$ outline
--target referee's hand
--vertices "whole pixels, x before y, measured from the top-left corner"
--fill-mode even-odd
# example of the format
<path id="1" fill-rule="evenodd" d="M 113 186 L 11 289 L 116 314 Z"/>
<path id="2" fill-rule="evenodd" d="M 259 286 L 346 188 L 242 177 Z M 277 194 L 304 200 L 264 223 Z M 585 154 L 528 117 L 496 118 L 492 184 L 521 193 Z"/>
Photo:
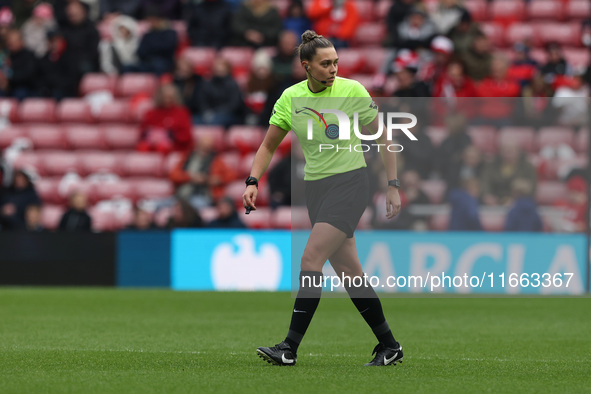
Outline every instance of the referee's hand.
<path id="1" fill-rule="evenodd" d="M 242 197 L 243 203 L 244 208 L 247 209 L 249 208 L 253 210 L 257 210 L 256 209 L 255 203 L 258 191 L 257 187 L 253 185 L 249 185 L 248 187 L 247 185 L 245 192 L 244 192 Z"/>
<path id="2" fill-rule="evenodd" d="M 398 191 L 399 190 L 395 188 L 390 186 L 388 188 L 386 199 L 386 212 L 387 210 L 386 218 L 391 219 L 399 213 L 401 206 L 401 199 Z"/>

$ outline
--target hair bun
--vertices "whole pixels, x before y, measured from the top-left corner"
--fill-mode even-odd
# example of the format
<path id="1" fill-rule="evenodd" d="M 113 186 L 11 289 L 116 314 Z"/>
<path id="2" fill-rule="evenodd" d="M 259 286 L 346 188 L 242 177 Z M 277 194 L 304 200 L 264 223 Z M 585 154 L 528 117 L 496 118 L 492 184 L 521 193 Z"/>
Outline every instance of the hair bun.
<path id="1" fill-rule="evenodd" d="M 305 44 L 317 38 L 321 38 L 322 36 L 317 34 L 315 31 L 309 30 L 307 30 L 301 35 L 302 43 Z"/>

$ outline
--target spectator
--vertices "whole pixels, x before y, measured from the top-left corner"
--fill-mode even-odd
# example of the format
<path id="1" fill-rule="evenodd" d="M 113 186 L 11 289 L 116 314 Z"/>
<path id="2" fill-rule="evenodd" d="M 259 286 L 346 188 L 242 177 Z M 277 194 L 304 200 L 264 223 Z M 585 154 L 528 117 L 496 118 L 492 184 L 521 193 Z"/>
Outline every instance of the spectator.
<path id="1" fill-rule="evenodd" d="M 288 155 L 282 158 L 269 172 L 268 180 L 270 192 L 270 206 L 274 209 L 280 206 L 287 206 L 291 205 L 292 179 L 292 159 L 291 152 L 288 152 Z"/>
<path id="2" fill-rule="evenodd" d="M 282 21 L 277 9 L 269 0 L 245 0 L 239 7 L 234 16 L 232 26 L 234 33 L 234 44 L 240 46 L 251 46 L 257 48 L 263 46 L 273 46 L 277 44 L 277 39 L 282 27 Z"/>
<path id="3" fill-rule="evenodd" d="M 13 28 L 13 24 L 14 20 L 12 12 L 9 7 L 2 7 L 0 10 L 0 97 L 8 95 L 8 78 L 11 74 L 11 70 L 9 58 L 9 52 L 6 47 L 6 43 L 8 34 Z"/>
<path id="4" fill-rule="evenodd" d="M 460 54 L 468 51 L 474 39 L 482 33 L 478 25 L 474 23 L 470 14 L 467 10 L 463 10 L 459 21 L 457 25 L 450 30 L 448 36 L 453 42 L 456 53 Z"/>
<path id="5" fill-rule="evenodd" d="M 437 149 L 437 153 L 434 157 L 435 165 L 441 176 L 446 182 L 448 190 L 460 187 L 459 176 L 465 149 L 471 145 L 471 139 L 466 130 L 466 119 L 462 114 L 456 113 L 447 116 L 446 120 L 446 127 L 448 135 Z"/>
<path id="6" fill-rule="evenodd" d="M 133 222 L 126 228 L 129 230 L 142 231 L 153 230 L 157 230 L 158 228 L 153 222 L 151 213 L 137 205 L 134 207 L 134 211 Z"/>
<path id="7" fill-rule="evenodd" d="M 232 76 L 230 63 L 225 58 L 217 57 L 213 63 L 213 74 L 212 78 L 204 82 L 200 97 L 201 101 L 200 107 L 204 110 L 203 114 L 195 119 L 197 124 L 220 125 L 227 127 L 236 124 L 242 123 L 244 104 L 240 88 Z"/>
<path id="8" fill-rule="evenodd" d="M 139 45 L 138 26 L 137 22 L 131 17 L 124 15 L 120 15 L 113 18 L 110 23 L 112 40 L 104 39 L 99 43 L 101 70 L 105 73 L 111 75 L 115 75 L 138 70 L 138 63 L 137 50 Z"/>
<path id="9" fill-rule="evenodd" d="M 422 179 L 428 178 L 433 168 L 432 165 L 435 152 L 431 139 L 425 131 L 425 127 L 415 126 L 411 131 L 418 140 L 407 143 L 404 143 L 404 148 L 401 154 L 404 161 L 404 169 L 417 171 Z M 416 114 L 416 110 L 412 109 L 409 112 Z M 422 115 L 417 118 L 423 119 Z"/>
<path id="10" fill-rule="evenodd" d="M 235 169 L 228 167 L 214 149 L 214 142 L 212 138 L 201 138 L 199 143 L 194 151 L 183 154 L 170 173 L 170 178 L 176 187 L 176 196 L 180 199 L 190 202 L 192 206 L 198 209 L 208 206 L 218 201 L 223 195 L 226 185 L 236 179 Z"/>
<path id="11" fill-rule="evenodd" d="M 447 66 L 446 71 L 436 82 L 433 91 L 433 97 L 444 97 L 450 99 L 454 98 L 475 97 L 477 96 L 476 87 L 472 79 L 465 74 L 465 68 L 462 62 L 456 60 L 450 62 Z"/>
<path id="12" fill-rule="evenodd" d="M 308 9 L 307 14 L 308 18 L 312 21 L 313 29 L 319 34 L 327 38 L 333 43 L 335 48 L 348 47 L 360 23 L 360 17 L 354 1 L 350 0 L 315 0 Z"/>
<path id="13" fill-rule="evenodd" d="M 25 216 L 25 230 L 32 232 L 44 232 L 45 229 L 42 223 L 42 212 L 41 205 L 37 204 L 33 204 L 26 207 Z"/>
<path id="14" fill-rule="evenodd" d="M 62 32 L 66 45 L 65 50 L 63 54 L 65 62 L 69 68 L 66 94 L 69 96 L 77 96 L 78 92 L 78 85 L 80 80 L 85 73 L 94 72 L 98 71 L 99 67 L 99 58 L 98 54 L 99 34 L 93 23 L 88 18 L 88 7 L 84 4 L 77 0 L 69 2 L 66 9 L 68 23 L 63 27 Z"/>
<path id="15" fill-rule="evenodd" d="M 218 218 L 209 223 L 209 227 L 216 228 L 247 228 L 244 224 L 240 219 L 236 210 L 236 208 L 232 199 L 228 197 L 224 197 L 217 202 L 216 206 L 218 213 Z"/>
<path id="16" fill-rule="evenodd" d="M 117 15 L 121 14 L 129 16 L 136 19 L 140 16 L 140 12 L 141 0 L 100 0 L 100 13 L 104 19 L 109 19 Z"/>
<path id="17" fill-rule="evenodd" d="M 272 60 L 266 51 L 262 50 L 258 50 L 253 58 L 246 87 L 246 92 L 247 96 L 246 101 L 252 112 L 258 115 L 262 114 L 265 105 L 270 93 L 273 89 L 276 83 L 272 74 Z M 259 124 L 263 124 L 268 123 L 268 118 L 264 119 L 259 119 Z"/>
<path id="18" fill-rule="evenodd" d="M 47 3 L 41 3 L 34 8 L 32 16 L 24 24 L 21 29 L 25 45 L 29 50 L 33 52 L 37 58 L 41 58 L 48 52 L 48 47 L 46 37 L 48 32 L 56 29 L 56 23 L 53 16 L 53 8 Z"/>
<path id="19" fill-rule="evenodd" d="M 38 79 L 40 94 L 43 97 L 50 97 L 59 100 L 66 96 L 69 88 L 68 78 L 70 77 L 70 69 L 76 65 L 67 64 L 67 59 L 64 55 L 66 44 L 62 36 L 56 32 L 50 31 L 47 35 L 47 41 L 48 51 L 38 62 Z"/>
<path id="20" fill-rule="evenodd" d="M 407 49 L 415 51 L 422 49 L 429 49 L 431 42 L 438 32 L 435 26 L 428 17 L 429 16 L 418 8 L 413 8 L 404 21 L 399 25 L 398 32 L 398 37 L 394 44 L 395 49 Z"/>
<path id="21" fill-rule="evenodd" d="M 386 17 L 386 23 L 389 37 L 388 38 L 391 44 L 398 41 L 398 32 L 399 26 L 408 16 L 415 6 L 417 0 L 393 0 L 392 4 L 390 8 Z"/>
<path id="22" fill-rule="evenodd" d="M 453 43 L 449 38 L 442 36 L 436 36 L 431 43 L 431 50 L 432 54 L 428 62 L 423 64 L 420 68 L 417 75 L 418 79 L 426 83 L 429 87 L 430 92 L 434 87 L 435 83 L 443 77 L 447 69 L 447 66 L 450 61 L 453 54 Z"/>
<path id="23" fill-rule="evenodd" d="M 515 179 L 512 184 L 512 194 L 515 201 L 506 216 L 505 231 L 539 232 L 542 231 L 543 226 L 541 218 L 538 212 L 538 208 L 533 196 L 533 188 L 531 182 L 525 179 Z"/>
<path id="24" fill-rule="evenodd" d="M 33 53 L 25 48 L 21 34 L 19 30 L 12 30 L 7 37 L 7 47 L 10 53 L 11 75 L 8 79 L 8 87 L 11 95 L 19 100 L 19 101 L 36 95 L 36 77 L 37 73 L 36 66 L 37 62 Z"/>
<path id="25" fill-rule="evenodd" d="M 292 78 L 292 73 L 294 61 L 296 57 L 296 48 L 299 40 L 299 36 L 297 36 L 291 31 L 283 30 L 280 35 L 276 54 L 272 59 L 272 72 L 276 82 L 280 87 L 281 92 L 289 85 Z"/>
<path id="26" fill-rule="evenodd" d="M 431 19 L 435 25 L 439 34 L 448 35 L 453 28 L 460 23 L 462 17 L 467 11 L 460 5 L 458 0 L 440 0 L 436 10 L 431 15 Z"/>
<path id="27" fill-rule="evenodd" d="M 181 15 L 181 11 L 182 7 L 181 2 L 184 2 L 186 0 L 141 0 L 141 10 L 142 14 L 145 18 L 155 13 L 160 16 L 164 19 L 171 20 L 175 20 L 180 19 Z"/>
<path id="28" fill-rule="evenodd" d="M 231 32 L 230 28 L 232 19 L 232 12 L 230 6 L 223 0 L 206 0 L 190 6 L 187 26 L 188 36 L 192 46 L 202 46 L 220 48 L 224 47 L 229 43 Z"/>
<path id="29" fill-rule="evenodd" d="M 311 24 L 310 20 L 306 16 L 303 4 L 300 0 L 292 0 L 289 6 L 287 12 L 287 16 L 283 20 L 283 29 L 291 32 L 296 35 L 297 39 L 296 43 L 299 42 L 299 39 L 304 32 L 311 29 Z"/>
<path id="30" fill-rule="evenodd" d="M 13 0 L 12 9 L 15 19 L 15 24 L 18 29 L 24 24 L 26 20 L 30 18 L 32 14 L 34 9 L 38 2 L 38 0 Z"/>
<path id="31" fill-rule="evenodd" d="M 451 209 L 449 227 L 449 231 L 482 231 L 482 227 L 479 216 L 479 204 L 478 200 L 479 192 L 479 181 L 475 178 L 467 178 L 462 181 L 462 187 L 451 190 L 448 195 L 448 199 L 451 205 Z"/>
<path id="32" fill-rule="evenodd" d="M 69 199 L 69 208 L 63 215 L 60 221 L 58 228 L 59 231 L 70 232 L 90 232 L 91 230 L 92 220 L 86 210 L 88 204 L 87 197 L 84 193 L 77 191 L 72 193 Z"/>
<path id="33" fill-rule="evenodd" d="M 585 69 L 578 69 L 568 83 L 558 88 L 555 93 L 552 103 L 553 107 L 557 109 L 559 113 L 558 120 L 560 124 L 564 125 L 577 127 L 586 125 L 589 119 L 588 106 L 588 99 L 590 91 L 588 86 L 583 80 Z"/>
<path id="34" fill-rule="evenodd" d="M 515 57 L 510 68 L 509 67 L 508 74 L 509 78 L 518 82 L 522 87 L 527 85 L 532 79 L 537 72 L 538 64 L 530 55 L 530 49 L 525 43 L 517 43 L 514 48 Z"/>
<path id="35" fill-rule="evenodd" d="M 587 192 L 588 187 L 587 182 L 583 177 L 577 175 L 570 178 L 566 183 L 568 191 L 565 198 L 553 204 L 558 208 L 563 209 L 563 219 L 558 230 L 568 232 L 582 232 L 586 231 L 586 218 L 588 209 Z"/>
<path id="36" fill-rule="evenodd" d="M 155 107 L 147 111 L 140 125 L 140 139 L 137 146 L 137 150 L 142 151 L 156 151 L 164 154 L 168 154 L 172 151 L 186 151 L 192 149 L 191 122 L 190 112 L 183 106 L 178 89 L 172 84 L 163 84 L 157 90 L 155 98 Z"/>
<path id="37" fill-rule="evenodd" d="M 26 207 L 30 205 L 40 205 L 41 201 L 33 185 L 31 175 L 23 170 L 16 170 L 13 175 L 12 185 L 5 190 L 0 201 L 0 224 L 3 229 L 12 230 L 23 229 L 25 226 L 25 217 Z"/>
<path id="38" fill-rule="evenodd" d="M 540 70 L 545 79 L 547 83 L 554 84 L 556 81 L 557 77 L 570 74 L 570 68 L 562 53 L 562 48 L 559 43 L 551 42 L 546 45 L 547 58 L 547 62 Z"/>
<path id="39" fill-rule="evenodd" d="M 174 58 L 178 43 L 178 37 L 176 31 L 170 28 L 168 20 L 163 18 L 156 9 L 152 9 L 145 15 L 149 25 L 149 31 L 142 36 L 138 49 L 137 54 L 140 60 L 140 71 L 154 73 L 158 75 L 172 72 L 174 68 Z"/>
<path id="40" fill-rule="evenodd" d="M 194 72 L 193 65 L 187 58 L 179 57 L 176 62 L 176 67 L 173 78 L 174 85 L 175 85 L 180 93 L 184 106 L 187 107 L 193 116 L 201 115 L 202 111 L 199 95 L 201 91 L 203 83 L 202 77 Z"/>
<path id="41" fill-rule="evenodd" d="M 555 109 L 550 105 L 552 97 L 554 93 L 550 85 L 546 82 L 541 74 L 538 71 L 527 84 L 523 87 L 522 92 L 523 99 L 519 101 L 523 106 L 523 110 L 519 111 L 522 115 L 522 122 L 526 125 L 538 128 L 556 121 Z"/>
<path id="42" fill-rule="evenodd" d="M 483 202 L 487 205 L 506 205 L 510 202 L 511 192 L 511 185 L 515 179 L 524 179 L 532 183 L 532 192 L 535 192 L 537 176 L 536 171 L 532 164 L 528 161 L 526 156 L 518 144 L 503 143 L 500 147 L 499 153 L 492 162 L 485 167 L 482 177 L 482 190 Z"/>
<path id="43" fill-rule="evenodd" d="M 466 74 L 474 80 L 479 81 L 490 75 L 492 58 L 490 41 L 486 35 L 481 32 L 476 32 L 468 50 L 460 53 L 460 57 L 466 68 Z"/>
<path id="44" fill-rule="evenodd" d="M 481 179 L 484 171 L 485 165 L 481 152 L 473 144 L 464 149 L 461 160 L 456 170 L 449 172 L 445 179 L 447 184 L 447 189 L 448 191 L 456 187 L 460 187 L 463 181 L 463 180 L 471 178 Z"/>
<path id="45" fill-rule="evenodd" d="M 168 221 L 167 228 L 171 229 L 174 228 L 197 228 L 204 227 L 204 223 L 198 211 L 193 208 L 189 203 L 183 200 L 179 200 L 177 199 L 174 205 L 172 210 L 172 214 Z"/>
<path id="46" fill-rule="evenodd" d="M 394 68 L 397 84 L 397 88 L 393 95 L 396 97 L 430 97 L 429 87 L 424 82 L 417 80 L 416 76 L 418 69 L 418 59 L 416 55 L 408 51 L 401 51 L 395 62 Z"/>

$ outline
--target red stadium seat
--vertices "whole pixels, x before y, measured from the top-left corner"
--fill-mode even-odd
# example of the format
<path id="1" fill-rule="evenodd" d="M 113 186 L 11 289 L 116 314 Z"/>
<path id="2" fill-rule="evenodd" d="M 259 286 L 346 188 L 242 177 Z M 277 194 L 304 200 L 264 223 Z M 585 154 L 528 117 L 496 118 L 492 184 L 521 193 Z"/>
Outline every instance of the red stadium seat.
<path id="1" fill-rule="evenodd" d="M 226 152 L 221 154 L 218 156 L 220 159 L 227 167 L 236 169 L 239 168 L 241 161 L 241 157 L 239 153 L 238 152 L 230 151 L 231 152 Z"/>
<path id="2" fill-rule="evenodd" d="M 248 74 L 250 69 L 252 60 L 254 53 L 252 48 L 244 47 L 224 47 L 219 53 L 220 56 L 229 61 L 232 67 L 232 74 L 235 76 Z"/>
<path id="3" fill-rule="evenodd" d="M 522 20 L 525 18 L 525 3 L 522 1 L 494 0 L 489 7 L 489 13 L 492 20 L 505 23 L 509 23 Z"/>
<path id="4" fill-rule="evenodd" d="M 591 3 L 587 0 L 569 0 L 566 4 L 566 13 L 569 20 L 583 20 L 587 18 L 591 17 Z"/>
<path id="5" fill-rule="evenodd" d="M 37 152 L 27 151 L 19 154 L 18 156 L 12 164 L 15 170 L 16 169 L 31 170 L 35 172 L 40 175 L 45 175 L 45 169 L 43 161 L 41 159 L 41 155 Z"/>
<path id="6" fill-rule="evenodd" d="M 96 120 L 101 123 L 127 123 L 130 119 L 130 115 L 129 102 L 126 100 L 116 100 L 111 102 L 103 104 L 99 110 L 95 115 Z"/>
<path id="7" fill-rule="evenodd" d="M 580 153 L 586 153 L 588 149 L 589 139 L 590 130 L 586 128 L 581 128 L 577 133 L 576 137 L 575 150 Z"/>
<path id="8" fill-rule="evenodd" d="M 164 168 L 165 174 L 168 175 L 178 164 L 182 157 L 182 152 L 171 152 L 165 159 Z"/>
<path id="9" fill-rule="evenodd" d="M 252 152 L 247 154 L 240 159 L 240 164 L 238 168 L 239 175 L 241 178 L 250 175 L 250 171 L 253 163 L 256 152 Z M 267 171 L 271 171 L 277 164 L 282 158 L 279 154 L 275 154 L 271 159 Z"/>
<path id="10" fill-rule="evenodd" d="M 234 181 L 226 186 L 224 196 L 231 198 L 234 202 L 235 206 L 238 207 L 242 206 L 242 196 L 244 192 L 245 188 L 244 181 Z M 256 206 L 259 205 L 257 200 Z M 259 186 L 260 188 L 260 183 Z"/>
<path id="11" fill-rule="evenodd" d="M 0 98 L 0 118 L 6 118 L 12 122 L 18 121 L 18 109 L 19 105 L 17 99 L 7 98 Z"/>
<path id="12" fill-rule="evenodd" d="M 556 146 L 561 144 L 565 144 L 569 146 L 574 148 L 574 142 L 575 138 L 574 132 L 572 129 L 565 127 L 543 127 L 538 132 L 537 146 L 539 150 L 547 146 Z"/>
<path id="13" fill-rule="evenodd" d="M 55 121 L 56 102 L 52 99 L 38 98 L 31 98 L 23 100 L 18 109 L 18 117 L 21 122 L 29 122 L 50 123 Z"/>
<path id="14" fill-rule="evenodd" d="M 97 200 L 109 200 L 117 198 L 121 198 L 133 200 L 136 195 L 133 189 L 133 184 L 125 180 L 117 180 L 119 181 L 103 182 L 96 186 L 96 192 Z"/>
<path id="15" fill-rule="evenodd" d="M 214 148 L 217 152 L 221 152 L 226 149 L 225 134 L 225 129 L 221 126 L 193 126 L 192 133 L 196 146 L 199 146 L 202 141 L 207 138 L 213 139 Z"/>
<path id="16" fill-rule="evenodd" d="M 471 139 L 472 144 L 482 152 L 489 154 L 495 154 L 497 151 L 497 138 L 496 134 L 497 132 L 495 128 L 491 126 L 470 126 L 467 131 Z"/>
<path id="17" fill-rule="evenodd" d="M 199 213 L 202 219 L 205 223 L 209 223 L 218 218 L 219 216 L 218 212 L 216 207 L 205 207 L 199 209 Z"/>
<path id="18" fill-rule="evenodd" d="M 533 129 L 528 127 L 504 127 L 499 131 L 498 136 L 498 145 L 500 146 L 505 143 L 513 145 L 518 143 L 524 151 L 529 152 L 533 152 L 535 148 L 535 134 Z"/>
<path id="19" fill-rule="evenodd" d="M 288 206 L 279 207 L 274 210 L 271 216 L 271 228 L 290 230 L 292 228 L 291 217 L 292 219 L 291 212 L 291 207 Z"/>
<path id="20" fill-rule="evenodd" d="M 380 71 L 385 61 L 386 57 L 386 50 L 383 48 L 364 48 L 363 51 L 363 56 L 362 60 L 364 65 L 364 73 L 374 74 Z"/>
<path id="21" fill-rule="evenodd" d="M 503 25 L 497 22 L 484 22 L 480 24 L 482 30 L 487 36 L 495 47 L 500 47 L 504 46 L 505 42 L 504 37 L 505 34 Z M 499 0 L 502 1 L 510 1 L 508 0 Z"/>
<path id="22" fill-rule="evenodd" d="M 173 20 L 175 21 L 171 21 L 171 25 L 172 29 L 176 31 L 178 38 L 179 45 L 182 45 L 188 43 L 187 26 L 185 21 L 183 20 Z"/>
<path id="23" fill-rule="evenodd" d="M 185 58 L 191 62 L 196 73 L 200 75 L 206 75 L 211 73 L 211 69 L 214 57 L 215 57 L 215 51 L 213 48 L 197 47 L 191 47 L 186 49 L 182 52 L 181 56 Z"/>
<path id="24" fill-rule="evenodd" d="M 384 21 L 386 18 L 392 6 L 392 2 L 388 0 L 378 0 L 375 5 L 374 12 L 375 18 L 379 21 Z"/>
<path id="25" fill-rule="evenodd" d="M 43 202 L 43 203 L 60 204 L 64 202 L 58 191 L 58 186 L 61 178 L 44 178 L 46 177 L 40 179 L 35 182 L 35 189 Z"/>
<path id="26" fill-rule="evenodd" d="M 125 74 L 119 78 L 116 89 L 116 94 L 120 97 L 131 97 L 137 94 L 143 94 L 151 96 L 154 92 L 157 86 L 157 80 L 156 75 L 144 73 L 128 73 L 130 74 Z"/>
<path id="27" fill-rule="evenodd" d="M 497 212 L 484 210 L 479 213 L 480 222 L 484 231 L 493 232 L 498 232 L 503 231 L 505 224 L 506 219 L 504 215 Z"/>
<path id="28" fill-rule="evenodd" d="M 95 149 L 99 150 L 107 148 L 106 142 L 103 133 L 98 127 L 89 125 L 73 125 L 65 127 L 65 134 L 67 142 L 70 148 L 75 150 L 82 149 Z"/>
<path id="29" fill-rule="evenodd" d="M 566 62 L 576 69 L 579 68 L 584 69 L 589 66 L 591 57 L 590 54 L 589 49 L 583 48 L 563 48 L 563 52 Z"/>
<path id="30" fill-rule="evenodd" d="M 27 138 L 26 127 L 16 126 L 10 126 L 0 130 L 0 149 L 3 149 L 11 145 L 16 139 L 21 138 Z"/>
<path id="31" fill-rule="evenodd" d="M 90 123 L 94 121 L 90 107 L 86 101 L 82 99 L 63 99 L 57 106 L 56 114 L 58 122 L 67 123 Z"/>
<path id="32" fill-rule="evenodd" d="M 532 24 L 526 23 L 514 23 L 506 28 L 505 33 L 505 41 L 508 45 L 512 46 L 516 43 L 527 41 L 536 41 L 536 33 Z"/>
<path id="33" fill-rule="evenodd" d="M 466 0 L 463 5 L 468 10 L 474 21 L 481 22 L 486 21 L 488 16 L 487 13 L 487 2 L 484 0 Z"/>
<path id="34" fill-rule="evenodd" d="M 555 181 L 542 181 L 538 183 L 535 195 L 535 198 L 538 204 L 543 205 L 550 205 L 554 203 L 560 199 L 565 197 L 568 193 L 567 187 L 563 182 Z"/>
<path id="35" fill-rule="evenodd" d="M 112 149 L 125 150 L 132 150 L 136 147 L 139 137 L 139 131 L 138 126 L 132 125 L 115 124 L 111 125 L 105 125 L 101 127 L 107 146 Z"/>
<path id="36" fill-rule="evenodd" d="M 287 15 L 289 7 L 292 1 L 288 0 L 274 0 L 273 3 L 274 6 L 277 7 L 279 13 L 281 17 L 281 18 L 285 18 Z"/>
<path id="37" fill-rule="evenodd" d="M 260 229 L 264 229 L 271 228 L 271 221 L 272 213 L 270 208 L 266 207 L 257 207 L 257 211 L 248 215 L 241 214 L 240 218 L 243 222 L 248 228 Z M 244 211 L 242 207 L 242 213 Z"/>
<path id="38" fill-rule="evenodd" d="M 344 48 L 338 50 L 338 74 L 345 77 L 349 76 L 355 73 L 360 72 L 363 66 L 363 53 L 361 49 L 351 48 Z"/>
<path id="39" fill-rule="evenodd" d="M 123 172 L 128 176 L 140 177 L 143 176 L 154 176 L 159 177 L 163 175 L 163 159 L 161 155 L 157 153 L 147 153 L 133 152 L 123 156 L 122 162 Z"/>
<path id="40" fill-rule="evenodd" d="M 574 22 L 568 23 L 540 23 L 535 25 L 536 34 L 539 38 L 541 44 L 545 44 L 551 42 L 556 42 L 563 45 L 572 46 L 581 46 L 582 43 L 581 38 L 581 28 L 580 23 Z"/>
<path id="41" fill-rule="evenodd" d="M 30 124 L 27 128 L 27 134 L 35 149 L 67 149 L 67 144 L 64 132 L 63 127 L 56 125 Z"/>
<path id="42" fill-rule="evenodd" d="M 106 74 L 100 73 L 86 73 L 83 77 L 80 83 L 80 87 L 79 88 L 81 97 L 87 95 L 87 94 L 99 91 L 106 91 L 110 92 L 114 95 L 117 77 Z"/>
<path id="43" fill-rule="evenodd" d="M 120 155 L 107 152 L 97 151 L 87 151 L 79 156 L 80 168 L 83 175 L 98 173 L 110 173 L 120 175 L 121 171 L 120 168 L 121 157 Z"/>
<path id="44" fill-rule="evenodd" d="M 360 25 L 357 29 L 353 38 L 353 46 L 363 47 L 364 46 L 370 46 L 377 47 L 381 45 L 386 36 L 386 28 L 384 24 L 380 23 L 365 23 Z"/>
<path id="45" fill-rule="evenodd" d="M 540 64 L 545 64 L 547 61 L 547 53 L 545 49 L 538 47 L 534 47 L 530 52 L 530 54 L 531 58 Z"/>
<path id="46" fill-rule="evenodd" d="M 227 137 L 228 147 L 232 149 L 236 149 L 244 154 L 258 149 L 264 138 L 264 132 L 260 127 L 252 126 L 233 126 L 227 133 Z"/>
<path id="47" fill-rule="evenodd" d="M 429 179 L 427 180 L 422 180 L 420 184 L 421 190 L 428 196 L 431 203 L 434 204 L 441 204 L 443 201 L 446 188 L 446 185 L 444 181 L 435 179 Z"/>
<path id="48" fill-rule="evenodd" d="M 136 103 L 130 103 L 129 109 L 130 117 L 133 122 L 141 122 L 145 116 L 146 112 L 153 108 L 154 108 L 154 102 L 149 99 L 145 99 L 147 100 L 142 100 Z"/>
<path id="49" fill-rule="evenodd" d="M 115 213 L 111 210 L 107 210 L 102 208 L 102 207 L 98 205 L 90 208 L 88 212 L 91 218 L 92 230 L 98 232 L 107 232 L 116 230 L 117 223 Z"/>
<path id="50" fill-rule="evenodd" d="M 43 152 L 42 159 L 45 171 L 48 175 L 59 176 L 63 175 L 69 172 L 79 173 L 79 158 L 77 154 L 73 152 L 54 151 Z"/>
<path id="51" fill-rule="evenodd" d="M 174 188 L 171 182 L 166 179 L 141 178 L 135 179 L 129 179 L 135 190 L 136 199 L 162 199 L 170 197 L 174 194 Z"/>
<path id="52" fill-rule="evenodd" d="M 357 0 L 354 2 L 358 13 L 362 21 L 372 21 L 374 18 L 374 2 L 365 0 Z M 340 51 L 339 54 L 340 56 Z"/>
<path id="53" fill-rule="evenodd" d="M 441 144 L 445 139 L 448 135 L 448 130 L 444 127 L 439 127 L 431 126 L 426 129 L 426 132 L 433 145 L 433 146 L 437 147 L 441 145 Z"/>
<path id="54" fill-rule="evenodd" d="M 63 206 L 53 205 L 43 205 L 41 219 L 43 227 L 48 230 L 54 230 L 58 228 L 60 222 L 62 217 L 65 212 L 65 208 Z"/>
<path id="55" fill-rule="evenodd" d="M 552 21 L 561 20 L 564 18 L 564 14 L 563 5 L 561 1 L 551 0 L 537 0 L 527 3 L 527 14 L 529 19 L 534 20 L 543 20 Z"/>

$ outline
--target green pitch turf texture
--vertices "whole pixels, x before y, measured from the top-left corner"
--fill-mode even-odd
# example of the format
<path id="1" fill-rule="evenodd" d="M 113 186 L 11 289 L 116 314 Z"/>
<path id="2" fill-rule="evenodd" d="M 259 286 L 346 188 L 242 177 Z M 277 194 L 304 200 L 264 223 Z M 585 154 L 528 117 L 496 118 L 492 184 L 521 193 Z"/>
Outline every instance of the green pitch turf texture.
<path id="1" fill-rule="evenodd" d="M 229 393 L 320 392 L 324 393 L 365 392 L 453 393 L 462 392 L 591 392 L 591 298 L 399 298 L 383 300 L 384 309 L 396 336 L 404 344 L 404 364 L 383 368 L 362 367 L 371 359 L 371 352 L 376 342 L 370 330 L 348 299 L 323 299 L 299 352 L 297 367 L 278 367 L 268 364 L 256 356 L 255 347 L 273 345 L 283 339 L 288 327 L 293 300 L 289 293 L 207 293 L 152 290 L 2 288 L 0 294 L 0 393 L 191 393 L 212 392 Z"/>

